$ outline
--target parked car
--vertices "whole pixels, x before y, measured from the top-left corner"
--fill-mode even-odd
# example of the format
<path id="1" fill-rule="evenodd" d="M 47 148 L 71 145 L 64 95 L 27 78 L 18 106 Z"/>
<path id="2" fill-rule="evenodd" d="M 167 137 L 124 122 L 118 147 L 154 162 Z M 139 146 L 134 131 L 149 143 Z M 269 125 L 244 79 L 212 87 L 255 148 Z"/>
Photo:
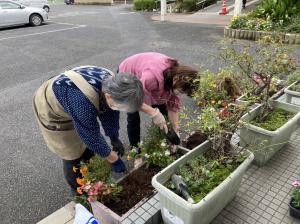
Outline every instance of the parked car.
<path id="1" fill-rule="evenodd" d="M 12 26 L 26 24 L 30 24 L 33 26 L 38 26 L 47 21 L 48 19 L 48 14 L 44 9 L 31 7 L 27 7 L 21 4 L 16 3 L 11 1 L 4 1 L 0 0 L 0 27 Z"/>
<path id="2" fill-rule="evenodd" d="M 64 0 L 65 4 L 70 5 L 70 4 L 74 4 L 75 3 L 74 0 Z"/>
<path id="3" fill-rule="evenodd" d="M 32 7 L 43 8 L 45 11 L 49 13 L 50 11 L 50 7 L 48 3 L 48 0 L 11 0 L 19 4 L 21 4 L 25 6 Z"/>

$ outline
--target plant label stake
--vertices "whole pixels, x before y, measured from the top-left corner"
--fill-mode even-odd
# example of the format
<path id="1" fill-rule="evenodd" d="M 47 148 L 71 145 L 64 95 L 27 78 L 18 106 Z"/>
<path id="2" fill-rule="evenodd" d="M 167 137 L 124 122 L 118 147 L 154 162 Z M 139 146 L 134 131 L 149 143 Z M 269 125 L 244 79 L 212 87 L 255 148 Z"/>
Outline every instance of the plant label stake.
<path id="1" fill-rule="evenodd" d="M 190 196 L 188 192 L 188 188 L 186 184 L 182 179 L 181 177 L 175 174 L 172 175 L 172 181 L 174 185 L 175 183 L 176 188 L 181 195 L 182 195 L 184 199 L 191 203 L 195 203 L 191 196 Z"/>

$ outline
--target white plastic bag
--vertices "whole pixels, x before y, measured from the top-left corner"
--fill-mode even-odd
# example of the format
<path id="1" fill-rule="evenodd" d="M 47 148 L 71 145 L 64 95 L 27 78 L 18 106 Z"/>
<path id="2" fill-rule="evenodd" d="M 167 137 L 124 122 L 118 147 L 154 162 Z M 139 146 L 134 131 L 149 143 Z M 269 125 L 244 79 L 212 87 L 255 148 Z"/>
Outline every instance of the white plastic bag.
<path id="1" fill-rule="evenodd" d="M 93 214 L 88 211 L 85 207 L 80 204 L 76 204 L 75 209 L 76 210 L 75 219 L 73 224 L 100 224 L 100 223 L 93 215 Z"/>

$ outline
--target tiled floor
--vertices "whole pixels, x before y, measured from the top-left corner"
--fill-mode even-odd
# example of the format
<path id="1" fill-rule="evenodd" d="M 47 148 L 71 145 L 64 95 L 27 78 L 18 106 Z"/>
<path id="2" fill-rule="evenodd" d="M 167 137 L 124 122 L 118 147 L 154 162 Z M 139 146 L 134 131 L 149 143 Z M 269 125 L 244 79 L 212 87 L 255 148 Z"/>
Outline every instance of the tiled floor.
<path id="1" fill-rule="evenodd" d="M 240 188 L 235 198 L 219 215 L 211 224 L 243 224 L 241 223 L 249 224 L 260 223 L 264 224 L 268 223 L 277 224 L 293 224 L 300 223 L 300 221 L 294 219 L 289 216 L 288 204 L 290 197 L 291 183 L 300 177 L 300 127 L 293 135 L 289 144 L 282 149 L 263 167 L 258 167 L 252 164 L 246 173 Z"/>

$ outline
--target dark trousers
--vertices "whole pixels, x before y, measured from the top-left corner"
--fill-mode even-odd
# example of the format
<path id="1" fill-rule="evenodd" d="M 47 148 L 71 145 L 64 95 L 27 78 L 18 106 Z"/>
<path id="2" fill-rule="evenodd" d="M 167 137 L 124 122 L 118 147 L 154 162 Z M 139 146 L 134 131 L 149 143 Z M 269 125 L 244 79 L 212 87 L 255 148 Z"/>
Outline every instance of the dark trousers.
<path id="1" fill-rule="evenodd" d="M 63 165 L 64 175 L 67 182 L 70 186 L 71 188 L 72 194 L 76 194 L 76 190 L 80 185 L 77 184 L 76 179 L 77 177 L 82 178 L 82 176 L 79 171 L 79 169 L 76 170 L 76 174 L 73 170 L 73 166 L 77 168 L 81 167 L 80 166 L 80 162 L 82 161 L 85 162 L 89 160 L 90 158 L 94 156 L 94 153 L 90 150 L 87 148 L 84 152 L 80 158 L 73 160 L 63 160 Z"/>
<path id="2" fill-rule="evenodd" d="M 140 142 L 140 117 L 139 112 L 135 112 L 133 113 L 127 113 L 127 129 L 129 141 L 130 145 L 133 146 L 137 147 L 139 142 Z M 167 108 L 165 104 L 161 105 L 152 105 L 152 107 L 157 108 L 158 108 L 163 115 L 167 116 L 168 112 L 167 113 Z"/>

